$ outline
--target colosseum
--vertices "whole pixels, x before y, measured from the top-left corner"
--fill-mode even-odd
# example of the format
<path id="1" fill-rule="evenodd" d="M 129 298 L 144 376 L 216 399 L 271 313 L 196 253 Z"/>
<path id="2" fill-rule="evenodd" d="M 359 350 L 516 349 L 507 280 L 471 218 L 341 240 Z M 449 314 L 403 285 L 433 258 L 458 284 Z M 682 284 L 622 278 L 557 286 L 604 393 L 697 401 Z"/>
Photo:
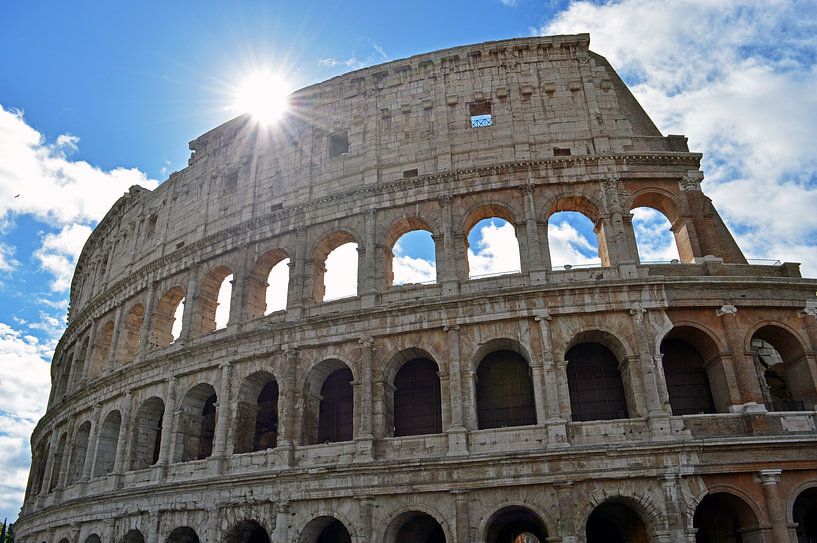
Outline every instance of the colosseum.
<path id="1" fill-rule="evenodd" d="M 802 278 L 797 263 L 748 262 L 702 188 L 701 154 L 689 151 L 685 136 L 662 135 L 604 57 L 590 51 L 588 34 L 495 41 L 438 51 L 355 71 L 297 91 L 290 97 L 296 114 L 266 128 L 244 114 L 191 141 L 190 163 L 153 191 L 135 187 L 117 201 L 86 242 L 73 277 L 68 324 L 54 355 L 49 408 L 32 435 L 33 462 L 17 533 L 23 543 L 252 543 L 815 542 L 817 536 L 817 280 Z M 490 218 L 506 220 L 517 234 L 520 271 L 478 278 L 468 269 L 468 234 L 476 224 Z M 548 218 L 562 211 L 579 212 L 593 222 L 601 264 L 595 267 L 552 265 Z M 427 232 L 434 243 L 436 281 L 395 285 L 393 263 L 395 241 L 415 230 Z M 680 258 L 651 264 L 639 257 L 631 211 L 649 207 L 667 217 Z M 349 243 L 357 246 L 355 295 L 328 300 L 325 283 L 329 253 Z M 276 284 L 268 278 L 275 269 L 289 280 Z M 273 287 L 283 305 L 268 304 Z M 219 310 L 229 315 L 225 326 L 216 323 Z M 219 305 L 219 295 L 229 284 L 230 297 Z"/>

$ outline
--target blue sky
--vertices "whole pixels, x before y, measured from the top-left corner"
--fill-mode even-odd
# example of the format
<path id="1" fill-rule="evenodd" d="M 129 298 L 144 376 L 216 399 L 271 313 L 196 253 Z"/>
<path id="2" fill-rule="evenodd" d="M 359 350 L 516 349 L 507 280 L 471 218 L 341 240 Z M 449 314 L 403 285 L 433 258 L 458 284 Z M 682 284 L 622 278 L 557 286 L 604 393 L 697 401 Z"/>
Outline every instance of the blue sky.
<path id="1" fill-rule="evenodd" d="M 628 0 L 601 2 L 472 0 L 459 2 L 133 2 L 5 2 L 0 9 L 0 372 L 0 474 L 0 517 L 16 518 L 29 466 L 28 436 L 43 410 L 48 387 L 48 364 L 64 320 L 70 275 L 82 242 L 113 201 L 134 182 L 152 188 L 187 163 L 187 142 L 239 113 L 231 107 L 238 84 L 258 67 L 284 71 L 295 89 L 360 67 L 456 45 L 538 34 L 591 32 L 591 49 L 609 58 L 663 133 L 686 133 L 692 149 L 705 153 L 705 191 L 711 196 L 748 256 L 802 262 L 805 275 L 817 276 L 817 164 L 813 134 L 817 118 L 817 7 L 808 1 L 733 2 Z M 497 272 L 496 263 L 513 263 L 513 229 L 497 220 L 484 223 L 470 237 L 470 267 L 475 274 Z M 554 265 L 594 263 L 592 226 L 565 215 L 550 224 Z M 407 282 L 433 279 L 433 252 L 420 236 L 396 247 L 395 275 Z M 669 260 L 674 254 L 662 215 L 639 210 L 636 225 L 644 260 Z"/>

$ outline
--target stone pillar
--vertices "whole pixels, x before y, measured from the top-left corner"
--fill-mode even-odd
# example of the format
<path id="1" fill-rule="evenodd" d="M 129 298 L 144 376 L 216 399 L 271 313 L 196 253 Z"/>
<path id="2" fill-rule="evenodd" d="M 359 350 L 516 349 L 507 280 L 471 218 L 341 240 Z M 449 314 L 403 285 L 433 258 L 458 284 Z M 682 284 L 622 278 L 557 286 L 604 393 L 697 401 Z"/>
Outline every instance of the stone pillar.
<path id="1" fill-rule="evenodd" d="M 438 197 L 438 202 L 442 209 L 443 225 L 443 250 L 444 258 L 442 262 L 437 261 L 438 271 L 438 278 L 440 278 L 444 295 L 456 295 L 459 291 L 459 279 L 457 259 L 454 246 L 454 231 L 452 223 L 452 213 L 451 196 L 447 194 Z"/>
<path id="2" fill-rule="evenodd" d="M 116 307 L 114 321 L 114 325 L 110 348 L 106 365 L 108 372 L 113 372 L 116 368 L 116 364 L 119 348 L 119 340 L 121 328 L 122 315 L 123 311 L 123 307 L 121 304 Z"/>
<path id="3" fill-rule="evenodd" d="M 467 431 L 464 425 L 464 414 L 460 350 L 459 325 L 445 325 L 444 330 L 447 336 L 448 350 L 448 368 L 451 404 L 451 426 L 445 430 L 449 437 L 449 455 L 458 455 L 467 454 Z"/>
<path id="4" fill-rule="evenodd" d="M 86 382 L 90 373 L 92 362 L 93 353 L 95 349 L 95 345 L 97 326 L 97 319 L 92 319 L 90 328 L 90 332 L 86 354 L 81 380 L 82 384 Z"/>
<path id="5" fill-rule="evenodd" d="M 86 482 L 90 479 L 96 458 L 96 452 L 98 444 L 100 418 L 101 410 L 101 404 L 95 404 L 92 416 L 91 428 L 89 435 L 86 453 L 83 466 L 83 471 L 80 481 Z"/>
<path id="6" fill-rule="evenodd" d="M 71 456 L 73 452 L 74 435 L 75 425 L 74 420 L 70 420 L 66 432 L 67 437 L 66 442 L 65 449 L 62 456 L 57 484 L 55 490 L 61 490 L 65 487 L 67 479 Z"/>
<path id="7" fill-rule="evenodd" d="M 647 416 L 652 419 L 659 417 L 666 419 L 669 415 L 664 411 L 658 387 L 659 381 L 657 374 L 658 370 L 655 363 L 650 344 L 654 342 L 654 338 L 644 320 L 648 311 L 636 303 L 629 311 L 637 340 L 638 356 L 637 372 L 645 394 Z M 664 428 L 667 431 L 663 434 L 669 433 L 668 421 L 665 421 Z M 651 420 L 650 424 L 652 431 L 657 429 Z M 635 366 L 630 364 L 631 370 Z"/>
<path id="8" fill-rule="evenodd" d="M 579 529 L 576 525 L 574 514 L 576 508 L 573 493 L 573 482 L 569 481 L 553 485 L 557 495 L 559 515 L 559 528 L 558 533 L 562 536 L 561 543 L 577 543 L 579 536 Z M 584 525 L 580 528 L 583 532 Z"/>
<path id="9" fill-rule="evenodd" d="M 228 427 L 231 419 L 230 407 L 231 403 L 230 393 L 232 366 L 229 362 L 221 364 L 221 381 L 217 398 L 216 424 L 215 428 L 212 454 L 210 458 L 211 470 L 214 473 L 220 473 L 226 456 L 226 451 Z"/>
<path id="10" fill-rule="evenodd" d="M 276 521 L 275 528 L 272 537 L 272 541 L 276 543 L 285 543 L 289 541 L 288 535 L 289 521 L 289 502 L 285 500 L 277 502 Z"/>
<path id="11" fill-rule="evenodd" d="M 51 442 L 48 448 L 48 455 L 45 460 L 45 465 L 42 479 L 39 490 L 32 490 L 32 497 L 42 494 L 47 494 L 48 492 L 51 478 L 54 467 L 54 462 L 60 434 L 56 426 L 52 429 Z M 63 457 L 68 456 L 69 451 L 63 451 Z M 66 439 L 66 449 L 68 444 Z"/>
<path id="12" fill-rule="evenodd" d="M 147 543 L 160 543 L 160 511 L 157 509 L 152 509 L 148 511 L 149 517 L 148 524 L 149 528 L 147 531 Z"/>
<path id="13" fill-rule="evenodd" d="M 767 511 L 772 526 L 772 530 L 774 541 L 779 543 L 781 542 L 796 541 L 790 538 L 786 512 L 779 493 L 779 483 L 782 470 L 778 469 L 766 469 L 759 472 L 758 479 L 762 487 Z"/>
<path id="14" fill-rule="evenodd" d="M 536 207 L 534 198 L 535 186 L 532 182 L 518 187 L 524 199 L 525 224 L 527 241 L 528 261 L 528 268 L 531 280 L 534 283 L 545 282 L 544 266 L 541 251 L 541 244 L 539 239 L 538 224 L 536 216 Z"/>
<path id="15" fill-rule="evenodd" d="M 358 456 L 355 461 L 368 462 L 373 461 L 372 405 L 372 370 L 374 355 L 374 340 L 370 337 L 366 337 L 359 340 L 361 347 L 361 366 L 360 385 L 358 389 L 360 400 L 356 403 L 360 410 L 355 416 L 358 422 L 356 436 Z"/>
<path id="16" fill-rule="evenodd" d="M 564 375 L 564 386 L 567 386 L 564 364 L 559 368 L 554 359 L 549 325 L 552 318 L 547 310 L 542 310 L 535 315 L 534 319 L 538 323 L 540 339 L 542 346 L 542 353 L 544 392 L 543 404 L 545 408 L 545 415 L 544 421 L 547 425 L 548 437 L 548 446 L 567 446 L 566 422 L 570 409 L 568 397 L 566 406 L 563 410 L 560 398 L 560 373 Z M 565 394 L 569 393 L 565 387 Z"/>
<path id="17" fill-rule="evenodd" d="M 81 373 L 78 380 L 77 375 L 77 366 L 80 357 L 82 344 L 81 341 L 77 341 L 74 347 L 71 360 L 71 366 L 69 374 L 67 377 L 68 381 L 64 389 L 69 393 L 73 392 L 77 389 L 73 386 L 75 382 L 81 380 Z M 83 366 L 83 370 L 78 371 L 84 371 L 84 364 Z"/>
<path id="18" fill-rule="evenodd" d="M 298 352 L 296 346 L 286 346 L 283 352 L 285 359 L 285 366 L 283 384 L 282 396 L 285 400 L 282 407 L 281 420 L 279 425 L 278 446 L 285 450 L 286 465 L 292 467 L 294 460 L 294 442 L 296 434 L 297 415 L 296 398 L 296 371 L 298 363 Z"/>
<path id="19" fill-rule="evenodd" d="M 290 254 L 288 290 L 287 296 L 286 321 L 295 321 L 300 320 L 304 304 L 306 284 L 305 272 L 306 258 L 306 232 L 304 228 L 298 228 L 296 235 L 296 244 L 294 256 Z"/>
<path id="20" fill-rule="evenodd" d="M 149 349 L 149 342 L 151 333 L 156 292 L 155 283 L 150 280 L 145 297 L 145 307 L 142 327 L 140 331 L 139 344 L 135 361 L 142 361 L 147 354 Z"/>
<path id="21" fill-rule="evenodd" d="M 804 325 L 808 336 L 812 352 L 817 353 L 817 301 L 808 301 L 806 306 L 800 313 L 801 318 L 803 318 Z"/>
<path id="22" fill-rule="evenodd" d="M 250 275 L 248 271 L 249 266 L 247 264 L 246 247 L 243 247 L 243 254 L 244 258 L 240 260 L 239 264 L 233 272 L 233 278 L 231 282 L 232 287 L 229 314 L 227 326 L 234 330 L 239 327 L 246 320 L 246 311 L 248 287 L 250 283 Z"/>
<path id="23" fill-rule="evenodd" d="M 182 318 L 182 331 L 181 329 L 179 340 L 184 341 L 191 339 L 194 336 L 192 332 L 193 322 L 193 314 L 195 310 L 195 299 L 198 294 L 197 290 L 198 278 L 198 267 L 191 267 L 189 270 L 189 275 L 185 295 L 185 299 Z"/>
<path id="24" fill-rule="evenodd" d="M 357 501 L 359 510 L 360 527 L 358 537 L 358 543 L 368 543 L 374 541 L 373 532 L 373 521 L 372 517 L 373 511 L 373 499 L 369 496 L 357 497 Z"/>
<path id="25" fill-rule="evenodd" d="M 117 440 L 116 451 L 113 470 L 115 488 L 121 488 L 121 475 L 130 467 L 125 463 L 129 457 L 129 452 L 132 440 L 128 437 L 132 435 L 130 424 L 131 416 L 135 406 L 132 392 L 129 390 L 125 395 L 123 403 L 123 407 L 119 434 Z"/>
<path id="26" fill-rule="evenodd" d="M 734 405 L 730 408 L 735 412 L 748 411 L 765 411 L 765 406 L 758 378 L 755 367 L 752 353 L 744 353 L 743 344 L 739 336 L 736 314 L 738 310 L 734 305 L 726 304 L 716 311 L 716 316 L 720 317 L 724 327 L 727 343 L 732 354 L 734 371 L 740 394 L 742 405 Z"/>
<path id="27" fill-rule="evenodd" d="M 669 536 L 671 541 L 685 541 L 686 538 L 684 521 L 681 513 L 684 509 L 685 505 L 677 484 L 679 477 L 676 473 L 668 472 L 658 477 L 664 494 L 664 502 L 666 511 L 669 530 Z"/>
<path id="28" fill-rule="evenodd" d="M 220 510 L 217 504 L 208 509 L 208 516 L 206 528 L 207 536 L 203 539 L 206 541 L 211 541 L 215 542 L 222 541 L 220 531 Z"/>
<path id="29" fill-rule="evenodd" d="M 378 286 L 376 274 L 376 248 L 375 244 L 376 234 L 376 209 L 370 209 L 365 212 L 365 248 L 363 254 L 363 268 L 358 275 L 358 293 L 361 297 L 361 301 L 362 307 L 374 307 L 376 301 L 376 297 Z"/>
<path id="30" fill-rule="evenodd" d="M 165 467 L 169 462 L 171 451 L 171 443 L 175 421 L 175 397 L 176 379 L 173 375 L 166 382 L 165 404 L 162 422 L 159 457 L 155 465 L 157 469 L 155 475 L 157 477 L 163 477 Z"/>
<path id="31" fill-rule="evenodd" d="M 469 492 L 466 490 L 450 490 L 454 497 L 456 514 L 455 527 L 456 532 L 455 537 L 456 543 L 471 543 L 471 537 L 470 515 L 469 502 Z"/>

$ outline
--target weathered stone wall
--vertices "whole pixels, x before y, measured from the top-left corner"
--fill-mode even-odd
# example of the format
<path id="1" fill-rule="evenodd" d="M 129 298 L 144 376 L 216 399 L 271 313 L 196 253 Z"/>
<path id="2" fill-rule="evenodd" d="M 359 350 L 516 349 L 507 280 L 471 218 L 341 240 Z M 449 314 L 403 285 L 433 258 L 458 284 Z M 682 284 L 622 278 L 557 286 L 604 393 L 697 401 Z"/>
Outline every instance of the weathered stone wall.
<path id="1" fill-rule="evenodd" d="M 268 130 L 241 116 L 193 141 L 190 165 L 152 192 L 134 188 L 113 207 L 84 248 L 72 286 L 70 323 L 56 350 L 49 409 L 32 436 L 33 464 L 18 534 L 23 543 L 84 543 L 94 534 L 104 541 L 180 541 L 178 529 L 189 527 L 204 541 L 240 541 L 249 520 L 275 540 L 313 542 L 333 518 L 344 524 L 354 542 L 399 540 L 402 527 L 434 519 L 447 542 L 496 541 L 496 530 L 522 514 L 548 541 L 584 541 L 590 515 L 632 513 L 636 541 L 694 541 L 696 508 L 709 496 L 733 495 L 752 512 L 742 526 L 750 541 L 794 541 L 793 501 L 817 483 L 817 323 L 816 281 L 801 278 L 796 265 L 749 266 L 701 188 L 700 155 L 688 152 L 684 137 L 661 135 L 606 61 L 588 50 L 586 34 L 494 42 L 442 51 L 361 70 L 299 91 L 293 96 L 294 116 Z M 497 351 L 514 351 L 526 362 L 537 416 L 535 425 L 480 428 L 477 374 L 482 360 Z M 614 355 L 626 405 L 625 418 L 581 421 L 573 411 L 571 348 L 590 342 Z M 394 437 L 394 378 L 404 363 L 420 356 L 435 362 L 439 372 L 442 433 Z M 468 279 L 465 238 L 474 223 L 497 216 L 513 224 L 519 242 L 521 273 Z M 581 211 L 596 224 L 602 267 L 556 269 L 551 265 L 547 223 L 553 212 Z M 714 408 L 703 414 L 674 415 L 678 390 L 664 370 L 665 339 L 684 340 L 701 356 Z M 391 286 L 389 255 L 400 234 L 419 228 L 432 232 L 437 254 L 435 284 Z M 353 439 L 315 444 L 322 382 L 339 367 L 352 371 Z M 630 210 L 643 205 L 657 209 L 669 218 L 681 258 L 679 263 L 640 264 Z M 348 240 L 358 244 L 358 296 L 322 302 L 323 261 L 330 250 Z M 256 399 L 265 382 L 278 386 L 276 447 L 243 453 Z M 775 349 L 796 411 L 770 411 L 752 341 Z M 284 258 L 290 258 L 286 310 L 264 315 L 262 299 L 270 266 Z M 229 325 L 213 332 L 212 316 L 220 280 L 234 274 Z M 471 127 L 468 104 L 490 102 L 493 126 Z M 346 132 L 349 151 L 330 158 L 330 136 Z M 185 298 L 181 337 L 172 342 L 173 309 Z M 202 406 L 216 396 L 212 426 L 200 420 Z"/>

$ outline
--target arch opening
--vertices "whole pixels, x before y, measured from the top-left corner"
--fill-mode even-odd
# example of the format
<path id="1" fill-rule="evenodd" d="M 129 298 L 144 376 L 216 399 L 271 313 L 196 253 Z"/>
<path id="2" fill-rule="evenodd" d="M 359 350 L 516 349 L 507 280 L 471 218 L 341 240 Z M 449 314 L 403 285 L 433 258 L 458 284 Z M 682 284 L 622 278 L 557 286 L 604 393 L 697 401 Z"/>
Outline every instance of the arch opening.
<path id="1" fill-rule="evenodd" d="M 215 433 L 216 411 L 217 396 L 213 387 L 205 383 L 201 383 L 189 390 L 182 401 L 180 407 L 177 435 L 175 459 L 176 462 L 183 462 L 206 459 L 212 454 L 213 442 Z"/>
<path id="2" fill-rule="evenodd" d="M 161 443 L 164 410 L 165 406 L 163 401 L 157 397 L 152 397 L 142 403 L 133 419 L 132 442 L 130 457 L 130 469 L 137 470 L 146 468 L 156 463 L 159 458 Z"/>
<path id="3" fill-rule="evenodd" d="M 353 376 L 351 371 L 343 362 L 334 359 L 322 361 L 311 370 L 307 380 L 305 394 L 305 411 L 303 435 L 305 444 L 313 444 L 347 441 L 353 439 L 354 394 L 352 384 Z"/>
<path id="4" fill-rule="evenodd" d="M 470 228 L 466 237 L 468 279 L 472 279 L 517 273 L 521 272 L 521 264 L 519 243 L 513 224 L 504 218 L 497 216 L 482 218 Z"/>
<path id="5" fill-rule="evenodd" d="M 767 409 L 771 411 L 805 411 L 808 407 L 807 402 L 816 402 L 817 394 L 805 354 L 801 344 L 793 334 L 781 326 L 767 325 L 757 330 L 752 336 L 750 345 L 761 390 Z"/>
<path id="6" fill-rule="evenodd" d="M 401 366 L 394 379 L 394 423 L 393 427 L 395 437 L 442 433 L 441 397 L 439 370 L 437 364 L 428 358 L 414 358 Z"/>
<path id="7" fill-rule="evenodd" d="M 253 319 L 286 309 L 287 298 L 289 283 L 289 271 L 290 259 L 284 250 L 274 249 L 263 254 L 258 258 L 253 271 L 247 278 L 247 313 L 249 318 Z"/>
<path id="8" fill-rule="evenodd" d="M 331 301 L 356 296 L 358 279 L 358 244 L 349 242 L 342 244 L 328 253 L 324 262 L 326 270 L 323 277 L 324 285 L 324 295 L 322 301 Z"/>
<path id="9" fill-rule="evenodd" d="M 797 497 L 793 505 L 793 520 L 796 525 L 797 543 L 817 543 L 817 487 L 812 487 L 801 492 Z"/>
<path id="10" fill-rule="evenodd" d="M 70 387 L 70 391 L 76 391 L 79 387 L 82 381 L 85 367 L 85 361 L 87 356 L 89 343 L 89 339 L 87 336 L 82 342 L 79 348 L 79 353 L 74 362 L 76 366 L 73 371 L 72 381 Z"/>
<path id="11" fill-rule="evenodd" d="M 641 206 L 632 209 L 632 224 L 640 263 L 655 262 L 680 261 L 679 250 L 670 221 L 665 213 L 653 207 Z"/>
<path id="12" fill-rule="evenodd" d="M 46 465 L 50 450 L 50 444 L 51 434 L 44 437 L 34 449 L 32 456 L 32 467 L 31 467 L 29 484 L 26 489 L 25 498 L 38 495 L 41 491 L 43 487 L 43 481 L 46 475 Z M 63 445 L 60 450 L 65 449 Z"/>
<path id="13" fill-rule="evenodd" d="M 548 533 L 546 527 L 539 516 L 525 507 L 511 506 L 503 509 L 494 514 L 487 528 L 485 539 L 486 543 L 543 543 L 547 541 Z"/>
<path id="14" fill-rule="evenodd" d="M 74 437 L 69 464 L 69 470 L 67 474 L 67 485 L 73 484 L 79 481 L 83 476 L 84 468 L 88 451 L 89 440 L 91 428 L 91 421 L 84 421 L 77 430 Z"/>
<path id="15" fill-rule="evenodd" d="M 432 284 L 436 282 L 436 248 L 431 232 L 424 229 L 412 229 L 399 236 L 390 249 L 386 261 L 386 281 L 388 285 L 395 286 L 407 284 Z"/>
<path id="16" fill-rule="evenodd" d="M 385 543 L 445 543 L 446 541 L 444 530 L 434 517 L 424 513 L 415 511 L 411 511 L 401 514 L 391 521 L 386 531 L 384 539 Z"/>
<path id="17" fill-rule="evenodd" d="M 563 210 L 552 213 L 548 218 L 548 228 L 547 233 L 551 264 L 551 269 L 569 269 L 573 267 L 588 267 L 609 266 L 610 264 L 605 252 L 601 250 L 603 246 L 600 242 L 598 229 L 592 220 L 584 213 L 574 210 Z"/>
<path id="18" fill-rule="evenodd" d="M 194 310 L 196 314 L 195 323 L 193 329 L 197 335 L 204 335 L 226 327 L 229 322 L 232 292 L 233 272 L 228 266 L 220 265 L 210 270 L 201 282 L 198 293 L 195 298 Z"/>
<path id="19" fill-rule="evenodd" d="M 166 541 L 168 543 L 201 543 L 197 534 L 191 527 L 183 526 L 185 527 L 179 527 L 173 530 L 169 535 Z"/>
<path id="20" fill-rule="evenodd" d="M 119 543 L 145 543 L 144 537 L 141 531 L 137 529 L 130 529 L 119 541 Z"/>
<path id="21" fill-rule="evenodd" d="M 122 363 L 127 363 L 133 361 L 138 351 L 141 332 L 144 320 L 144 306 L 141 304 L 135 304 L 128 312 L 123 321 L 123 327 L 121 339 L 121 346 L 117 358 Z"/>
<path id="22" fill-rule="evenodd" d="M 62 468 L 63 458 L 66 453 L 67 439 L 67 433 L 63 433 L 59 439 L 57 449 L 55 452 L 54 459 L 52 466 L 51 475 L 48 486 L 48 491 L 52 491 L 58 486 Z M 47 461 L 47 455 L 44 461 Z M 42 469 L 46 469 L 44 465 Z"/>
<path id="23" fill-rule="evenodd" d="M 235 423 L 235 440 L 234 453 L 239 454 L 269 449 L 277 447 L 278 427 L 278 411 L 279 389 L 277 382 L 272 374 L 262 371 L 250 375 L 245 381 L 240 390 L 237 408 L 237 415 Z"/>
<path id="24" fill-rule="evenodd" d="M 102 325 L 97 334 L 92 355 L 91 366 L 89 374 L 91 378 L 95 378 L 101 376 L 105 370 L 111 352 L 114 329 L 114 322 L 111 319 Z"/>
<path id="25" fill-rule="evenodd" d="M 706 496 L 697 506 L 693 518 L 693 525 L 696 530 L 696 543 L 740 543 L 744 541 L 761 541 L 761 533 L 757 517 L 752 509 L 744 500 L 733 494 L 722 492 L 717 492 Z"/>
<path id="26" fill-rule="evenodd" d="M 619 368 L 619 361 L 608 347 L 594 342 L 584 342 L 571 347 L 566 354 L 568 386 L 570 398 L 572 421 L 610 420 L 629 417 L 623 380 Z"/>
<path id="27" fill-rule="evenodd" d="M 625 504 L 617 501 L 608 501 L 598 506 L 593 510 L 586 523 L 586 543 L 648 543 L 649 539 L 647 527 L 641 517 L 632 508 Z"/>
<path id="28" fill-rule="evenodd" d="M 153 312 L 150 339 L 150 348 L 157 348 L 167 347 L 173 343 L 181 336 L 182 330 L 182 318 L 186 301 L 185 292 L 181 287 L 176 286 L 164 293 L 156 305 L 155 311 Z"/>
<path id="29" fill-rule="evenodd" d="M 101 541 L 100 537 L 96 534 L 92 534 L 85 538 L 85 543 L 101 543 Z"/>
<path id="30" fill-rule="evenodd" d="M 309 522 L 303 530 L 299 539 L 299 543 L 351 543 L 351 537 L 348 530 L 344 524 L 339 520 L 329 516 L 324 516 L 313 519 Z"/>
<path id="31" fill-rule="evenodd" d="M 97 477 L 109 474 L 113 472 L 117 450 L 117 446 L 121 427 L 121 416 L 120 411 L 116 410 L 109 413 L 105 418 L 99 432 L 95 457 L 93 477 Z"/>
<path id="32" fill-rule="evenodd" d="M 488 354 L 481 360 L 476 373 L 477 416 L 479 429 L 532 425 L 537 423 L 533 385 L 527 360 L 517 352 L 509 350 L 498 350 Z"/>
<path id="33" fill-rule="evenodd" d="M 264 527 L 256 521 L 252 520 L 242 520 L 231 529 L 225 536 L 225 543 L 270 543 L 270 536 Z"/>
<path id="34" fill-rule="evenodd" d="M 670 337 L 664 339 L 661 343 L 662 363 L 671 407 L 673 415 L 681 415 L 715 413 L 714 401 L 703 355 L 691 344 L 683 339 Z"/>

